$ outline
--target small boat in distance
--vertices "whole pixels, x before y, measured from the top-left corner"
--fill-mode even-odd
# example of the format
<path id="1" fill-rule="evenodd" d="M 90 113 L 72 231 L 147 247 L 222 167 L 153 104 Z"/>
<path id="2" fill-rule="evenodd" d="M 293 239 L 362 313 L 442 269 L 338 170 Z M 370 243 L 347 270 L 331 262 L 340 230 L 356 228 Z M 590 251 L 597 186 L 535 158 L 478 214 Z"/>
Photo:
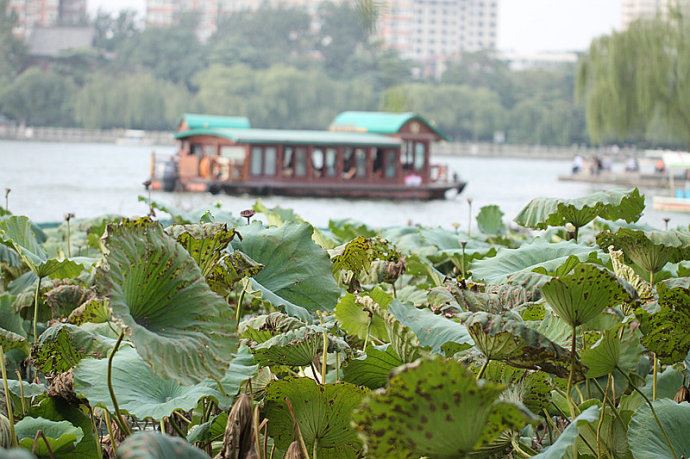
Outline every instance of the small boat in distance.
<path id="1" fill-rule="evenodd" d="M 444 135 L 422 116 L 413 113 L 345 112 L 337 116 L 327 131 L 263 129 L 252 128 L 248 118 L 185 114 L 177 129 L 178 150 L 172 158 L 163 161 L 152 154 L 151 173 L 151 186 L 153 190 L 262 195 L 403 199 L 443 199 L 450 190 L 460 193 L 466 185 L 445 166 L 430 164 L 431 143 L 446 139 Z"/>

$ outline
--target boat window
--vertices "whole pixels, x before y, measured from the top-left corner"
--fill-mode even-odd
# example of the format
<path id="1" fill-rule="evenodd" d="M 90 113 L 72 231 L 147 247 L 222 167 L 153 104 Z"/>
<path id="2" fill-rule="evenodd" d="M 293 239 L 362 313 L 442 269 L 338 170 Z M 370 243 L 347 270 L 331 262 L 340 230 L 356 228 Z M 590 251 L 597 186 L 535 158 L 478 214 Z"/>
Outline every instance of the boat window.
<path id="1" fill-rule="evenodd" d="M 384 160 L 384 151 L 378 147 L 375 151 L 375 154 L 373 164 L 373 173 L 374 177 L 383 178 Z"/>
<path id="2" fill-rule="evenodd" d="M 328 177 L 336 177 L 337 151 L 334 147 L 326 149 L 325 166 L 325 172 Z"/>
<path id="3" fill-rule="evenodd" d="M 355 161 L 354 156 L 354 152 L 352 148 L 345 148 L 343 156 L 343 178 L 350 179 L 354 177 L 356 173 Z"/>
<path id="4" fill-rule="evenodd" d="M 356 170 L 356 174 L 357 178 L 362 178 L 366 177 L 367 173 L 367 158 L 366 151 L 363 149 L 359 148 L 355 150 Z"/>
<path id="5" fill-rule="evenodd" d="M 261 175 L 262 171 L 262 154 L 263 152 L 261 147 L 252 147 L 251 152 L 251 163 L 250 172 L 252 176 L 257 176 Z"/>
<path id="6" fill-rule="evenodd" d="M 403 168 L 403 170 L 413 170 L 414 160 L 414 142 L 410 141 L 405 141 L 402 145 L 400 160 Z"/>
<path id="7" fill-rule="evenodd" d="M 426 148 L 425 144 L 421 142 L 417 142 L 415 145 L 414 170 L 419 171 L 424 169 L 425 164 Z"/>
<path id="8" fill-rule="evenodd" d="M 395 178 L 396 174 L 396 150 L 385 150 L 385 160 L 384 169 L 386 178 Z"/>
<path id="9" fill-rule="evenodd" d="M 244 161 L 245 151 L 244 147 L 238 146 L 221 146 L 220 153 L 222 157 L 230 159 L 234 161 L 238 161 L 242 162 Z"/>
<path id="10" fill-rule="evenodd" d="M 324 162 L 324 153 L 322 149 L 318 148 L 314 148 L 312 151 L 312 172 L 314 177 L 323 177 L 325 173 Z"/>
<path id="11" fill-rule="evenodd" d="M 275 175 L 276 171 L 277 151 L 275 147 L 266 147 L 264 151 L 264 175 L 271 176 Z"/>
<path id="12" fill-rule="evenodd" d="M 294 149 L 291 147 L 285 147 L 283 151 L 282 172 L 283 177 L 290 177 L 294 175 Z"/>
<path id="13" fill-rule="evenodd" d="M 295 176 L 302 177 L 306 176 L 307 168 L 307 153 L 306 148 L 295 148 Z"/>

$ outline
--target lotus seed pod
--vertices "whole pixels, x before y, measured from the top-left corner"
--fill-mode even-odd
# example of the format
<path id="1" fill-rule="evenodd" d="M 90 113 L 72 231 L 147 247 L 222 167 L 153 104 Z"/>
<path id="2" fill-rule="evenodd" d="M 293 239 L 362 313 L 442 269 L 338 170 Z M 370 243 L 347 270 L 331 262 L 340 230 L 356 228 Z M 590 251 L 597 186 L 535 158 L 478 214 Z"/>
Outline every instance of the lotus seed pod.
<path id="1" fill-rule="evenodd" d="M 12 444 L 12 439 L 11 435 L 10 422 L 8 418 L 0 413 L 0 448 L 11 448 Z"/>
<path id="2" fill-rule="evenodd" d="M 300 446 L 298 441 L 293 441 L 287 451 L 284 457 L 284 459 L 304 459 L 302 453 Z"/>

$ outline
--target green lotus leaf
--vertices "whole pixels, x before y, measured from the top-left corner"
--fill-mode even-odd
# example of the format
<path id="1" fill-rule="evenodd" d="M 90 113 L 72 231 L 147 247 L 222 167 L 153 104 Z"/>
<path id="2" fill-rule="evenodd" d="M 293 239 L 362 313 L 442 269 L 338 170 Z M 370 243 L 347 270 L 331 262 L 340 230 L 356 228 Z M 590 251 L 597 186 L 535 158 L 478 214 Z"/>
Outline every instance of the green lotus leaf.
<path id="1" fill-rule="evenodd" d="M 55 258 L 50 258 L 37 239 L 33 226 L 27 217 L 21 216 L 10 216 L 0 221 L 0 244 L 5 244 L 14 249 L 30 270 L 40 277 L 49 277 L 57 279 L 77 277 L 84 267 L 80 264 L 68 259 L 59 260 Z"/>
<path id="2" fill-rule="evenodd" d="M 75 325 L 82 325 L 86 323 L 106 323 L 110 318 L 109 300 L 105 298 L 92 298 L 81 305 L 72 311 L 67 318 L 68 322 Z"/>
<path id="3" fill-rule="evenodd" d="M 580 228 L 598 217 L 608 220 L 615 220 L 622 219 L 628 222 L 638 221 L 645 207 L 644 195 L 639 194 L 639 189 L 635 188 L 627 191 L 613 190 L 596 192 L 586 196 L 572 199 L 540 198 L 533 199 L 518 215 L 515 219 L 516 223 L 524 227 L 539 229 L 545 229 L 551 226 L 563 226 L 568 223 Z"/>
<path id="4" fill-rule="evenodd" d="M 690 258 L 690 232 L 673 230 L 664 231 L 654 230 L 645 230 L 629 228 L 619 228 L 616 232 L 604 231 L 597 236 L 597 244 L 606 250 L 610 246 L 623 251 L 628 258 L 647 273 L 655 273 L 659 271 L 668 263 L 676 263 Z"/>
<path id="5" fill-rule="evenodd" d="M 454 343 L 465 348 L 470 348 L 474 343 L 465 326 L 447 318 L 441 315 L 434 314 L 430 309 L 423 308 L 419 309 L 413 306 L 395 300 L 388 306 L 388 311 L 402 324 L 412 330 L 417 337 L 421 346 L 430 347 L 432 351 L 439 354 L 443 353 L 442 347 L 448 343 Z"/>
<path id="6" fill-rule="evenodd" d="M 67 284 L 57 286 L 46 292 L 44 296 L 46 305 L 50 308 L 54 317 L 63 317 L 68 315 L 75 309 L 87 301 L 95 297 L 95 292 L 78 285 Z"/>
<path id="7" fill-rule="evenodd" d="M 609 254 L 612 264 L 613 270 L 616 275 L 630 284 L 635 290 L 640 299 L 647 300 L 654 298 L 654 290 L 651 284 L 643 279 L 629 266 L 625 264 L 623 251 L 617 250 L 611 246 L 609 248 Z"/>
<path id="8" fill-rule="evenodd" d="M 519 401 L 525 405 L 528 409 L 534 413 L 541 413 L 552 404 L 552 399 L 551 392 L 554 386 L 551 382 L 551 378 L 547 373 L 540 371 L 530 371 L 513 367 L 503 362 L 497 361 L 490 361 L 487 366 L 483 376 L 485 380 L 506 385 L 508 388 L 506 391 L 506 398 L 513 401 Z"/>
<path id="9" fill-rule="evenodd" d="M 206 422 L 202 424 L 195 425 L 190 428 L 187 437 L 187 442 L 194 444 L 200 443 L 205 444 L 216 441 L 222 441 L 224 436 L 228 418 L 228 411 L 223 411 Z"/>
<path id="10" fill-rule="evenodd" d="M 319 326 L 305 326 L 275 336 L 255 346 L 252 350 L 256 360 L 263 366 L 281 365 L 296 366 L 305 366 L 310 364 L 316 355 L 322 352 L 323 346 L 323 337 L 327 330 Z M 328 352 L 350 350 L 345 342 L 333 336 L 328 336 Z"/>
<path id="11" fill-rule="evenodd" d="M 91 332 L 71 324 L 59 323 L 45 330 L 40 336 L 36 345 L 32 350 L 32 358 L 36 367 L 46 374 L 54 374 L 66 372 L 80 362 L 83 358 L 92 357 L 97 359 L 106 357 L 115 344 L 115 340 Z"/>
<path id="12" fill-rule="evenodd" d="M 622 303 L 630 298 L 623 286 L 613 274 L 592 264 L 584 263 L 575 267 L 572 273 L 564 276 L 553 278 L 542 287 L 542 293 L 547 301 L 561 318 L 574 327 L 585 323 L 595 318 L 605 309 Z"/>
<path id="13" fill-rule="evenodd" d="M 497 205 L 489 205 L 482 207 L 476 217 L 478 227 L 481 233 L 489 235 L 501 235 L 506 232 L 506 228 L 503 219 L 504 214 Z"/>
<path id="14" fill-rule="evenodd" d="M 662 399 L 673 399 L 681 386 L 685 384 L 685 373 L 671 366 L 667 366 L 663 371 L 659 371 L 657 375 L 656 388 L 656 394 L 657 400 Z M 624 410 L 634 414 L 645 402 L 642 396 L 636 392 L 632 392 L 621 397 L 620 410 Z M 654 386 L 654 374 L 648 374 L 645 378 L 644 385 L 639 388 L 641 392 L 651 400 L 653 398 Z"/>
<path id="15" fill-rule="evenodd" d="M 209 456 L 199 449 L 191 445 L 186 441 L 180 438 L 166 435 L 159 432 L 147 431 L 144 431 L 135 433 L 118 446 L 118 459 L 209 459 Z"/>
<path id="16" fill-rule="evenodd" d="M 242 222 L 228 212 L 222 211 L 219 204 L 215 204 L 212 213 L 210 209 L 200 209 L 190 212 L 185 211 L 159 201 L 151 200 L 146 197 L 139 195 L 137 201 L 145 203 L 153 209 L 161 211 L 171 216 L 172 224 L 183 225 L 199 223 L 209 223 L 216 222 L 225 223 L 233 226 L 237 226 Z"/>
<path id="17" fill-rule="evenodd" d="M 23 392 L 24 398 L 30 398 L 39 396 L 43 395 L 47 392 L 47 388 L 44 384 L 40 383 L 29 383 L 25 381 L 21 381 L 9 379 L 8 382 L 8 387 L 11 393 L 17 397 L 21 397 Z M 0 390 L 1 393 L 5 391 Z"/>
<path id="18" fill-rule="evenodd" d="M 245 278 L 256 276 L 265 267 L 261 264 L 256 262 L 242 252 L 238 251 L 226 252 L 214 267 L 211 273 L 207 278 L 207 282 L 213 291 L 226 297 L 232 290 L 238 282 Z"/>
<path id="19" fill-rule="evenodd" d="M 497 284 L 503 282 L 510 276 L 522 273 L 527 273 L 538 268 L 543 268 L 549 271 L 557 269 L 572 255 L 582 261 L 587 260 L 591 254 L 597 252 L 596 248 L 577 244 L 571 241 L 567 242 L 549 243 L 538 237 L 533 242 L 523 245 L 516 249 L 500 248 L 496 256 L 473 262 L 470 267 L 474 279 L 482 280 L 488 283 Z"/>
<path id="20" fill-rule="evenodd" d="M 0 448 L 0 459 L 36 459 L 36 457 L 27 450 L 22 448 L 18 448 L 4 449 Z"/>
<path id="21" fill-rule="evenodd" d="M 194 385 L 182 385 L 172 380 L 161 377 L 154 373 L 135 350 L 131 348 L 121 348 L 114 357 L 112 372 L 113 388 L 121 409 L 140 419 L 151 418 L 158 420 L 170 415 L 174 410 L 188 411 L 194 408 L 199 400 L 204 397 L 216 396 L 218 390 L 211 384 L 206 382 Z M 83 359 L 74 370 L 74 389 L 77 394 L 87 399 L 92 405 L 101 406 L 113 411 L 112 401 L 107 386 L 104 382 L 108 364 L 107 359 Z"/>
<path id="22" fill-rule="evenodd" d="M 652 402 L 657 415 L 673 446 L 673 452 L 665 439 L 664 434 L 659 427 L 649 406 L 645 405 L 635 412 L 630 422 L 628 433 L 628 442 L 634 459 L 663 459 L 673 457 L 688 457 L 690 453 L 690 435 L 688 435 L 688 425 L 690 425 L 690 404 L 686 402 L 677 403 L 672 400 L 664 399 Z"/>
<path id="23" fill-rule="evenodd" d="M 540 459 L 561 459 L 568 456 L 568 454 L 572 449 L 578 439 L 580 429 L 585 430 L 584 427 L 588 425 L 596 430 L 596 423 L 599 417 L 600 410 L 598 406 L 594 405 L 586 409 L 569 424 L 563 431 L 556 441 L 543 452 L 533 457 Z"/>
<path id="24" fill-rule="evenodd" d="M 42 418 L 57 422 L 64 421 L 68 421 L 74 426 L 81 429 L 84 435 L 73 450 L 64 452 L 58 456 L 62 459 L 71 459 L 94 458 L 100 457 L 100 448 L 98 443 L 99 439 L 96 431 L 94 431 L 92 423 L 87 406 L 81 405 L 72 405 L 61 398 L 56 398 L 46 397 L 37 405 L 31 406 L 30 411 L 31 416 Z"/>
<path id="25" fill-rule="evenodd" d="M 219 408 L 223 410 L 229 410 L 241 388 L 242 384 L 256 375 L 259 369 L 259 365 L 256 362 L 248 346 L 242 344 L 233 358 L 225 374 L 220 380 L 220 384 L 223 388 L 223 391 L 215 396 Z M 211 385 L 212 388 L 217 388 L 217 383 L 207 381 L 207 385 Z M 257 386 L 253 385 L 254 392 L 257 390 Z"/>
<path id="26" fill-rule="evenodd" d="M 349 334 L 364 339 L 369 335 L 381 340 L 388 340 L 388 336 L 385 324 L 381 315 L 376 313 L 376 307 L 387 308 L 392 300 L 384 291 L 377 287 L 374 292 L 366 293 L 361 295 L 357 294 L 348 293 L 341 298 L 335 308 L 335 318 L 342 329 Z"/>
<path id="27" fill-rule="evenodd" d="M 6 352 L 13 349 L 19 349 L 28 352 L 29 346 L 26 337 L 22 336 L 10 331 L 0 328 L 0 347 L 1 345 Z"/>
<path id="28" fill-rule="evenodd" d="M 376 389 L 385 386 L 386 383 L 392 370 L 404 363 L 390 345 L 385 345 L 381 346 L 368 346 L 365 354 L 357 358 L 351 360 L 344 369 L 344 380 L 353 384 L 367 387 L 371 389 Z"/>
<path id="29" fill-rule="evenodd" d="M 308 223 L 291 209 L 282 208 L 278 206 L 271 208 L 266 207 L 260 199 L 258 199 L 252 207 L 254 211 L 264 214 L 267 218 L 269 226 L 274 226 L 279 227 L 288 224 L 297 224 Z M 312 239 L 318 245 L 327 250 L 335 247 L 338 244 L 333 239 L 325 234 L 320 228 L 313 227 Z"/>
<path id="30" fill-rule="evenodd" d="M 40 458 L 46 458 L 51 457 L 51 450 L 56 458 L 62 458 L 61 453 L 67 453 L 74 450 L 76 446 L 82 439 L 84 435 L 82 429 L 73 425 L 67 421 L 53 421 L 39 417 L 37 418 L 27 416 L 15 424 L 15 430 L 20 446 L 29 450 L 32 450 L 34 446 L 34 438 L 39 430 L 43 432 L 50 446 L 50 451 L 41 437 L 36 443 L 35 454 Z"/>
<path id="31" fill-rule="evenodd" d="M 328 228 L 331 233 L 342 242 L 349 241 L 359 236 L 372 237 L 376 235 L 376 232 L 365 224 L 352 219 L 335 219 L 333 220 L 329 220 L 328 224 Z"/>
<path id="32" fill-rule="evenodd" d="M 265 265 L 264 269 L 252 278 L 252 283 L 261 293 L 264 299 L 291 315 L 308 320 L 312 312 L 319 310 L 326 311 L 333 310 L 341 292 L 331 273 L 331 262 L 326 252 L 312 241 L 313 228 L 308 224 L 287 225 L 277 228 L 265 228 L 258 224 L 253 224 L 242 228 L 243 241 L 233 241 L 233 247 L 249 256 L 252 260 Z"/>
<path id="33" fill-rule="evenodd" d="M 523 323 L 497 315 L 483 312 L 463 313 L 459 317 L 474 340 L 476 346 L 487 359 L 503 361 L 515 367 L 539 370 L 565 378 L 570 372 L 570 352 Z M 577 372 L 582 372 L 582 368 L 578 368 Z"/>
<path id="34" fill-rule="evenodd" d="M 362 389 L 347 383 L 326 384 L 320 385 L 308 378 L 287 378 L 269 384 L 266 391 L 264 414 L 269 421 L 271 435 L 278 449 L 285 451 L 295 438 L 294 433 L 293 422 L 286 404 L 288 398 L 293 407 L 296 419 L 308 450 L 313 451 L 316 443 L 316 457 L 327 459 L 356 458 L 360 456 L 362 445 L 350 423 L 352 411 L 359 405 L 366 392 Z"/>
<path id="35" fill-rule="evenodd" d="M 503 391 L 504 386 L 492 383 L 476 381 L 475 376 L 456 361 L 437 358 L 433 360 L 422 360 L 395 370 L 386 389 L 371 393 L 353 414 L 352 418 L 356 428 L 365 439 L 368 457 L 416 458 L 422 456 L 437 458 L 452 458 L 463 457 L 477 448 L 494 440 L 506 430 L 520 429 L 533 420 L 532 417 L 506 402 L 498 402 L 498 398 Z"/>
<path id="36" fill-rule="evenodd" d="M 113 316 L 122 322 L 143 359 L 158 375 L 189 385 L 199 382 L 208 377 L 219 378 L 224 374 L 237 343 L 233 336 L 236 324 L 227 303 L 219 296 L 211 291 L 194 259 L 173 239 L 164 233 L 160 225 L 145 218 L 108 226 L 105 239 L 106 255 L 105 265 L 97 270 L 97 288 L 110 299 Z"/>
<path id="37" fill-rule="evenodd" d="M 277 335 L 304 327 L 306 324 L 300 320 L 280 312 L 269 313 L 247 319 L 241 322 L 239 328 L 240 337 L 253 341 L 255 343 L 262 343 Z"/>
<path id="38" fill-rule="evenodd" d="M 640 343 L 640 333 L 635 331 L 625 328 L 621 337 L 617 329 L 606 330 L 601 338 L 591 347 L 583 351 L 581 357 L 582 363 L 588 368 L 587 375 L 588 378 L 597 378 L 609 374 L 613 374 L 616 369 L 628 374 L 636 370 L 641 357 L 645 350 Z"/>

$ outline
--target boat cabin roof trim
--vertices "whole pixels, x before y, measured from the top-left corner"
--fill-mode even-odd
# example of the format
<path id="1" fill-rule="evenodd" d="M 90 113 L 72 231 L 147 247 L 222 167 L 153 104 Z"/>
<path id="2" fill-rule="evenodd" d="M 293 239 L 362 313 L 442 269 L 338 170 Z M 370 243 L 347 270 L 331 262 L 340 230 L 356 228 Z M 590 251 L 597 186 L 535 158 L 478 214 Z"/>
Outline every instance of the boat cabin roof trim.
<path id="1" fill-rule="evenodd" d="M 178 131 L 183 131 L 192 129 L 209 128 L 223 128 L 246 129 L 252 128 L 250 121 L 247 117 L 237 116 L 220 116 L 199 114 L 185 113 L 182 117 L 178 126 Z"/>
<path id="2" fill-rule="evenodd" d="M 307 130 L 248 129 L 208 128 L 198 128 L 176 133 L 175 138 L 182 139 L 198 136 L 209 136 L 225 138 L 237 144 L 250 144 L 263 145 L 272 144 L 295 145 L 304 145 L 382 147 L 398 148 L 401 144 L 400 139 L 376 134 Z"/>
<path id="3" fill-rule="evenodd" d="M 380 112 L 356 111 L 347 111 L 339 114 L 330 125 L 330 130 L 338 132 L 348 131 L 355 132 L 361 132 L 390 135 L 399 133 L 406 124 L 411 121 L 416 121 L 425 125 L 438 137 L 438 140 L 448 140 L 447 136 L 442 132 L 430 121 L 421 115 L 411 112 L 400 113 Z"/>

